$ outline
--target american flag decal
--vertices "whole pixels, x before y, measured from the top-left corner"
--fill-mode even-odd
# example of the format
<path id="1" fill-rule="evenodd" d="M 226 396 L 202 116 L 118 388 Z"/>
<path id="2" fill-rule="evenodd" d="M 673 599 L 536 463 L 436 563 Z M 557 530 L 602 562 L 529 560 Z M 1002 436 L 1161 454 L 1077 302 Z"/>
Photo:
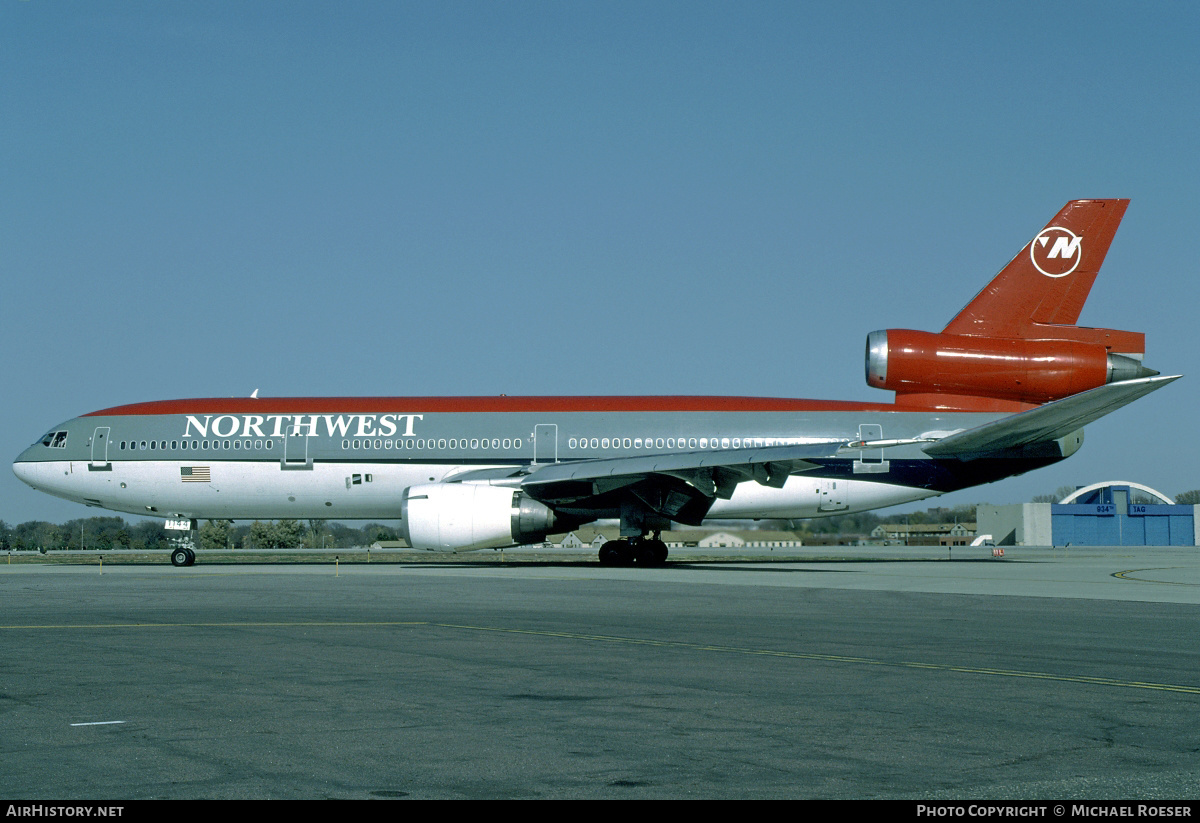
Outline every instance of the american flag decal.
<path id="1" fill-rule="evenodd" d="M 209 466 L 201 466 L 187 467 L 181 467 L 181 478 L 182 482 L 211 482 Z"/>

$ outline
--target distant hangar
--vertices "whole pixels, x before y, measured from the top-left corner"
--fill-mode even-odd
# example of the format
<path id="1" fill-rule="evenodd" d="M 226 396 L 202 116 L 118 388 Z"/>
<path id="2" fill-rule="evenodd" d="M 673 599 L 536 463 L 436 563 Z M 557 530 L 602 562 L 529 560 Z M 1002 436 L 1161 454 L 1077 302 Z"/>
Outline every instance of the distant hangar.
<path id="1" fill-rule="evenodd" d="M 997 506 L 980 504 L 977 511 L 978 533 L 991 535 L 996 545 L 1066 546 L 1075 545 L 1098 546 L 1200 546 L 1200 506 L 1175 504 L 1163 494 L 1145 485 L 1126 481 L 1105 481 L 1080 488 L 1058 503 L 1032 503 Z"/>

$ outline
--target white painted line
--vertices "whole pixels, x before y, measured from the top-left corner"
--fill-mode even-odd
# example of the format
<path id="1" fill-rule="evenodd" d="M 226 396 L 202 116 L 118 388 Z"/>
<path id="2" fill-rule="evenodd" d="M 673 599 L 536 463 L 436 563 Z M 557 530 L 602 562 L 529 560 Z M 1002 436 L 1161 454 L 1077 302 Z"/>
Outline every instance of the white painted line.
<path id="1" fill-rule="evenodd" d="M 72 723 L 69 725 L 73 727 L 86 726 L 106 725 L 119 724 L 123 724 L 127 721 L 96 721 L 98 722 Z"/>

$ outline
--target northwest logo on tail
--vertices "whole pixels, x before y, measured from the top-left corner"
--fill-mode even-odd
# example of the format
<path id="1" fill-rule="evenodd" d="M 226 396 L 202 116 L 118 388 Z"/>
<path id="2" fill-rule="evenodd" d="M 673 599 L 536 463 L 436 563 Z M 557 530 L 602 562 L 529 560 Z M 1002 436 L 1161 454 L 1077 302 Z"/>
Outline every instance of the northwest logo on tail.
<path id="1" fill-rule="evenodd" d="M 1035 268 L 1046 276 L 1056 278 L 1068 275 L 1077 268 L 1082 259 L 1081 237 L 1067 229 L 1058 227 L 1048 227 L 1038 234 L 1030 244 L 1030 257 Z"/>

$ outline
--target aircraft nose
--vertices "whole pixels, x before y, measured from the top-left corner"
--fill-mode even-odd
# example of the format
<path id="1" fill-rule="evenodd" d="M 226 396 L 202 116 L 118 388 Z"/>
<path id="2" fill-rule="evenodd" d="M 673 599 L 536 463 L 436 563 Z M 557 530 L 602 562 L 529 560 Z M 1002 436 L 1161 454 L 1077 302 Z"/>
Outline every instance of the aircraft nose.
<path id="1" fill-rule="evenodd" d="M 38 486 L 41 463 L 19 459 L 13 463 L 14 474 L 23 482 L 32 487 L 37 488 Z"/>

